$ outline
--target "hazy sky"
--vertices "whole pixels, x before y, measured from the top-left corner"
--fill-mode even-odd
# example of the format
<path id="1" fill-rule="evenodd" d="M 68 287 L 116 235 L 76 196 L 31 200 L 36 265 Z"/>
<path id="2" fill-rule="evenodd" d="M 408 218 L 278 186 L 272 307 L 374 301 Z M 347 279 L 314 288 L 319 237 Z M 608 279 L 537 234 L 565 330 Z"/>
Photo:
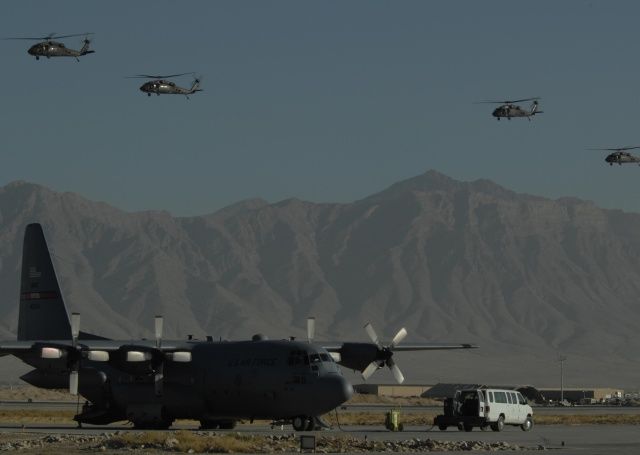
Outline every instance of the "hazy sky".
<path id="1" fill-rule="evenodd" d="M 25 52 L 32 42 L 1 41 L 0 185 L 20 179 L 107 202 L 125 210 L 166 209 L 177 215 L 205 214 L 245 198 L 260 197 L 272 202 L 290 197 L 316 201 L 353 201 L 432 168 L 458 179 L 488 178 L 516 191 L 551 197 L 572 196 L 593 200 L 600 206 L 640 211 L 640 166 L 607 166 L 602 153 L 584 150 L 590 146 L 640 145 L 640 3 L 632 1 L 283 1 L 70 1 L 40 2 L 21 0 L 0 3 L 0 35 L 8 37 L 95 32 L 94 53 L 81 59 L 36 60 Z M 204 91 L 188 100 L 177 96 L 148 97 L 137 89 L 143 81 L 123 77 L 139 73 L 168 74 L 190 71 L 204 75 Z M 482 99 L 522 98 L 541 95 L 544 113 L 532 120 L 497 121 L 490 116 L 492 106 L 471 104 Z M 63 40 L 70 47 L 79 47 L 81 38 Z M 176 81 L 189 86 L 190 77 Z"/>

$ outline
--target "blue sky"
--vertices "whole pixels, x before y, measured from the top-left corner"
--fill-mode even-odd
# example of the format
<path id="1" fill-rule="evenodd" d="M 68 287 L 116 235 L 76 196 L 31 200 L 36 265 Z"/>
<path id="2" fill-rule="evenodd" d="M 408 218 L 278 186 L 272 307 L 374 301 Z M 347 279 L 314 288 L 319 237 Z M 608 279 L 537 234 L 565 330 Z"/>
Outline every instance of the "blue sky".
<path id="1" fill-rule="evenodd" d="M 2 37 L 95 32 L 94 53 L 77 62 L 72 59 L 36 60 L 25 53 L 31 42 L 2 41 L 0 185 L 21 179 L 106 202 L 126 210 L 165 209 L 176 215 L 206 214 L 245 198 L 260 197 L 272 202 L 291 197 L 320 202 L 349 202 L 370 194 L 432 168 L 460 180 L 487 178 L 516 191 L 550 197 L 573 196 L 595 201 L 600 206 L 640 212 L 640 168 L 636 166 L 608 167 L 602 153 L 584 150 L 591 146 L 640 145 L 640 51 L 640 3 L 596 1 L 237 1 L 77 1 L 42 2 L 9 0 L 1 3 L 0 26 Z M 142 81 L 124 77 L 138 73 L 168 74 L 188 71 L 204 75 L 204 92 L 192 97 L 147 97 L 137 90 Z M 544 113 L 531 121 L 497 121 L 490 116 L 491 106 L 472 103 L 484 99 L 522 98 L 541 95 Z M 64 40 L 69 47 L 79 46 L 81 37 Z M 176 82 L 191 84 L 187 76 Z"/>

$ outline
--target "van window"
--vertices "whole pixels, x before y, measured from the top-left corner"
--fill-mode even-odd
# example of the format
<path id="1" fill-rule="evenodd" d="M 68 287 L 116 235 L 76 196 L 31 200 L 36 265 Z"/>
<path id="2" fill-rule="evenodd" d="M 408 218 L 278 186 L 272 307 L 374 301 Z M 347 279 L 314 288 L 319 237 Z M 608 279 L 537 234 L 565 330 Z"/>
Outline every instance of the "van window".
<path id="1" fill-rule="evenodd" d="M 496 391 L 495 393 L 494 391 L 495 398 L 495 402 L 498 403 L 507 403 L 507 399 L 506 394 L 507 393 L 503 392 Z"/>
<path id="2" fill-rule="evenodd" d="M 507 399 L 509 404 L 513 404 L 512 395 L 508 392 L 506 392 Z"/>
<path id="3" fill-rule="evenodd" d="M 510 393 L 512 400 L 513 404 L 518 404 L 518 399 L 517 401 L 516 393 L 512 392 L 510 392 Z"/>
<path id="4" fill-rule="evenodd" d="M 489 398 L 489 402 L 493 403 L 494 401 L 494 399 L 493 392 L 488 392 Z"/>
<path id="5" fill-rule="evenodd" d="M 518 400 L 521 405 L 526 405 L 527 403 L 526 399 L 518 392 L 517 394 Z"/>

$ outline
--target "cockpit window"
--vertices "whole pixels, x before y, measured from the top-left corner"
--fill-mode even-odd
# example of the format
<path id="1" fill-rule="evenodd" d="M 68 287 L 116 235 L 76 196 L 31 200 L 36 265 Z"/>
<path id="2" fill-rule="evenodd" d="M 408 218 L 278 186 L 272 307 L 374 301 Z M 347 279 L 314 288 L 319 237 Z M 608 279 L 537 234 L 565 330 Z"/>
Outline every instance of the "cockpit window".
<path id="1" fill-rule="evenodd" d="M 311 364 L 316 363 L 320 363 L 321 361 L 320 355 L 317 353 L 311 353 L 309 356 L 309 360 Z"/>
<path id="2" fill-rule="evenodd" d="M 322 361 L 327 362 L 331 362 L 332 360 L 332 358 L 328 355 L 324 353 L 321 353 L 320 356 L 322 360 Z"/>

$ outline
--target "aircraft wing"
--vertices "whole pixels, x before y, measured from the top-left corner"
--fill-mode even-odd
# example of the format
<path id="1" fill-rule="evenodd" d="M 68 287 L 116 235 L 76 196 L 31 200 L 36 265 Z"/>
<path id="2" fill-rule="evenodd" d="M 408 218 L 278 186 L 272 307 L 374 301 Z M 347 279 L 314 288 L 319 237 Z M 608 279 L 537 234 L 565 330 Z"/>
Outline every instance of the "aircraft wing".
<path id="1" fill-rule="evenodd" d="M 465 349 L 475 349 L 479 347 L 476 345 L 465 343 L 459 344 L 437 343 L 431 344 L 403 344 L 399 346 L 395 346 L 392 351 L 412 351 L 435 350 L 442 350 Z"/>
<path id="2" fill-rule="evenodd" d="M 454 344 L 456 343 L 440 343 L 418 344 L 406 344 L 406 343 L 399 346 L 394 346 L 392 351 L 418 351 L 441 350 L 468 349 L 478 349 L 477 345 L 466 343 Z M 339 353 L 345 345 L 356 344 L 362 344 L 371 345 L 377 347 L 374 343 L 360 343 L 338 342 L 332 342 L 330 343 L 322 343 L 322 347 L 329 352 Z"/>
<path id="3" fill-rule="evenodd" d="M 322 343 L 323 348 L 330 352 L 335 361 L 342 366 L 355 370 L 361 371 L 364 379 L 367 380 L 376 370 L 386 366 L 391 370 L 398 383 L 402 383 L 405 379 L 400 370 L 393 360 L 393 356 L 395 352 L 404 351 L 420 351 L 441 350 L 474 349 L 479 347 L 476 345 L 465 343 L 456 344 L 452 343 L 406 344 L 399 345 L 392 343 L 386 347 L 380 343 L 368 342 L 344 342 L 342 343 Z"/>
<path id="4" fill-rule="evenodd" d="M 92 340 L 79 339 L 77 342 L 78 349 L 85 352 L 90 351 L 101 351 L 112 352 L 126 350 L 135 350 L 164 352 L 187 351 L 191 350 L 191 343 L 180 341 L 164 341 L 160 347 L 156 347 L 155 340 L 146 340 L 128 341 L 101 339 L 90 339 Z M 18 355 L 34 349 L 45 347 L 52 347 L 64 350 L 70 350 L 74 348 L 71 340 L 30 340 L 26 341 L 4 340 L 0 342 L 0 356 L 14 354 Z"/>
<path id="5" fill-rule="evenodd" d="M 23 341 L 9 340 L 11 341 L 2 340 L 0 343 L 0 356 L 3 356 L 11 354 L 18 353 L 30 350 L 33 346 L 34 342 L 32 341 Z"/>

